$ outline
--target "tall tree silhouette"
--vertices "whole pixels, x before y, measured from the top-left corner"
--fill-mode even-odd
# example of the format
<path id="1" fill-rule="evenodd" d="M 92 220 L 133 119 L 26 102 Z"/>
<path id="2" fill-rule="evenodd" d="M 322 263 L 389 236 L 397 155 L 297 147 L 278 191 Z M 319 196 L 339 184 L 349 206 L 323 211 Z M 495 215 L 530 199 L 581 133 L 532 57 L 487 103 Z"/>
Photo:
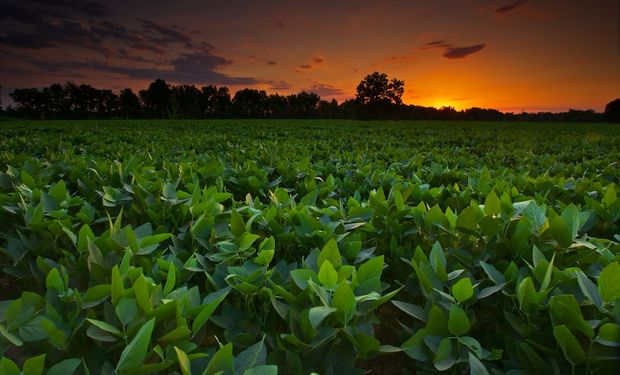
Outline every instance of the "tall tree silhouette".
<path id="1" fill-rule="evenodd" d="M 399 110 L 402 103 L 402 96 L 404 92 L 404 81 L 394 78 L 389 80 L 387 74 L 383 73 L 375 72 L 368 75 L 357 85 L 355 102 L 358 104 L 360 117 L 365 118 L 397 118 L 399 114 Z"/>
<path id="2" fill-rule="evenodd" d="M 144 90 L 140 90 L 139 94 L 146 112 L 154 117 L 168 117 L 170 109 L 170 104 L 171 90 L 169 85 L 162 79 L 157 79 L 149 85 L 148 89 Z"/>
<path id="3" fill-rule="evenodd" d="M 620 98 L 618 98 L 608 103 L 605 108 L 604 112 L 605 120 L 609 122 L 620 122 Z"/>

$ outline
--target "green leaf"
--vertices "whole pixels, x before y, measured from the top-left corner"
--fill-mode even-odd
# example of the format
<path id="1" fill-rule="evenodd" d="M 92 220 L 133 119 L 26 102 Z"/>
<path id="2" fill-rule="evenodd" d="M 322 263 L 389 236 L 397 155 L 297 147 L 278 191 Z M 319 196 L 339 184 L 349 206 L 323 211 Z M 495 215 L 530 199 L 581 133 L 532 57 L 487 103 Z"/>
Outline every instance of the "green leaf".
<path id="1" fill-rule="evenodd" d="M 243 373 L 243 375 L 277 375 L 278 373 L 278 366 L 274 365 L 261 365 L 248 370 Z"/>
<path id="2" fill-rule="evenodd" d="M 20 375 L 20 371 L 16 364 L 10 359 L 6 357 L 2 357 L 1 359 L 0 357 L 0 374 L 5 375 Z"/>
<path id="3" fill-rule="evenodd" d="M 598 279 L 598 286 L 602 299 L 607 303 L 612 303 L 616 301 L 620 296 L 620 265 L 618 262 L 614 261 L 604 268 L 601 272 Z"/>
<path id="4" fill-rule="evenodd" d="M 238 238 L 242 236 L 246 231 L 245 224 L 241 215 L 237 210 L 233 209 L 231 211 L 231 218 L 230 225 L 231 231 L 234 237 Z"/>
<path id="5" fill-rule="evenodd" d="M 122 352 L 116 368 L 117 371 L 121 372 L 125 370 L 130 370 L 142 365 L 146 357 L 148 350 L 155 322 L 155 318 L 152 318 L 141 327 L 135 336 Z"/>
<path id="6" fill-rule="evenodd" d="M 243 251 L 248 249 L 257 239 L 261 237 L 258 235 L 246 232 L 239 238 L 239 251 Z"/>
<path id="7" fill-rule="evenodd" d="M 573 331 L 581 331 L 589 338 L 594 338 L 594 333 L 592 327 L 588 322 L 584 320 L 580 307 L 574 296 L 575 295 L 555 295 L 549 299 L 549 307 L 551 316 L 556 324 L 559 323 L 564 325 Z"/>
<path id="8" fill-rule="evenodd" d="M 620 325 L 613 323 L 604 323 L 599 329 L 599 333 L 594 341 L 606 346 L 620 347 Z"/>
<path id="9" fill-rule="evenodd" d="M 65 285 L 64 281 L 57 268 L 52 268 L 48 274 L 46 278 L 46 286 L 47 290 L 55 289 L 58 292 L 64 292 L 65 290 Z"/>
<path id="10" fill-rule="evenodd" d="M 264 336 L 263 339 L 255 344 L 249 347 L 239 354 L 234 360 L 234 374 L 242 374 L 251 369 L 257 366 L 264 365 L 266 361 L 267 355 L 267 351 L 266 347 L 264 343 Z"/>
<path id="11" fill-rule="evenodd" d="M 474 355 L 470 352 L 468 354 L 468 361 L 470 368 L 470 375 L 489 375 L 489 374 L 485 367 L 479 359 Z"/>
<path id="12" fill-rule="evenodd" d="M 332 297 L 332 306 L 338 310 L 337 313 L 342 324 L 346 326 L 355 313 L 357 307 L 357 303 L 354 294 L 349 285 L 346 281 L 342 281 L 339 285 Z"/>
<path id="13" fill-rule="evenodd" d="M 568 227 L 571 238 L 572 239 L 576 238 L 578 231 L 580 227 L 580 218 L 579 212 L 576 206 L 571 203 L 563 210 L 561 216 L 564 221 Z"/>
<path id="14" fill-rule="evenodd" d="M 122 335 L 121 331 L 112 325 L 106 322 L 98 320 L 92 319 L 87 318 L 86 320 L 95 326 L 105 331 L 113 334 L 118 336 L 122 336 Z"/>
<path id="15" fill-rule="evenodd" d="M 448 324 L 448 328 L 451 334 L 456 336 L 460 336 L 468 332 L 470 328 L 470 322 L 468 317 L 464 310 L 457 305 L 456 304 L 452 304 L 449 311 Z"/>
<path id="16" fill-rule="evenodd" d="M 138 314 L 138 304 L 134 298 L 122 298 L 117 305 L 115 309 L 116 314 L 123 325 L 126 326 L 134 320 Z"/>
<path id="17" fill-rule="evenodd" d="M 32 357 L 26 360 L 23 365 L 23 375 L 42 375 L 44 371 L 45 367 L 45 363 L 46 353 L 38 356 Z"/>
<path id="18" fill-rule="evenodd" d="M 532 313 L 538 308 L 537 295 L 532 279 L 529 277 L 527 277 L 521 281 L 517 289 L 517 295 L 519 303 L 519 307 L 526 313 Z"/>
<path id="19" fill-rule="evenodd" d="M 53 366 L 48 370 L 47 375 L 70 375 L 74 373 L 80 365 L 82 363 L 81 359 L 71 358 L 73 359 L 66 359 L 58 363 Z"/>
<path id="20" fill-rule="evenodd" d="M 567 359 L 571 364 L 577 364 L 585 362 L 586 358 L 585 354 L 582 348 L 575 337 L 565 325 L 558 325 L 553 328 L 553 334 Z"/>
<path id="21" fill-rule="evenodd" d="M 138 305 L 142 310 L 143 312 L 147 314 L 151 312 L 153 308 L 152 304 L 146 283 L 146 280 L 143 274 L 140 274 L 134 283 L 133 288 Z"/>
<path id="22" fill-rule="evenodd" d="M 313 329 L 317 329 L 320 325 L 323 320 L 333 312 L 337 311 L 337 309 L 332 307 L 322 306 L 316 306 L 309 309 L 309 321 Z"/>
<path id="23" fill-rule="evenodd" d="M 58 202 L 63 202 L 66 198 L 67 192 L 65 182 L 62 180 L 60 180 L 49 189 L 48 193 Z"/>
<path id="24" fill-rule="evenodd" d="M 319 271 L 318 276 L 318 280 L 327 288 L 333 288 L 338 282 L 338 272 L 334 268 L 329 260 L 325 260 L 322 264 Z"/>
<path id="25" fill-rule="evenodd" d="M 568 226 L 563 218 L 558 216 L 550 223 L 550 231 L 553 236 L 558 242 L 562 247 L 566 248 L 572 244 L 573 238 L 571 232 L 571 230 Z"/>
<path id="26" fill-rule="evenodd" d="M 452 294 L 458 302 L 463 302 L 472 297 L 474 293 L 473 287 L 470 279 L 466 277 L 461 279 L 452 286 Z"/>
<path id="27" fill-rule="evenodd" d="M 226 297 L 230 291 L 230 289 L 226 289 L 219 294 L 216 298 L 205 305 L 204 306 L 192 324 L 192 331 L 194 335 L 204 326 L 213 313 L 217 308 L 220 304 Z"/>
<path id="28" fill-rule="evenodd" d="M 23 342 L 20 337 L 14 334 L 9 332 L 1 323 L 0 325 L 0 333 L 3 336 L 10 342 L 14 345 L 18 347 L 22 346 Z"/>
<path id="29" fill-rule="evenodd" d="M 175 346 L 174 345 L 174 349 L 176 353 L 181 371 L 183 375 L 191 375 L 191 365 L 190 360 L 187 354 L 182 350 Z"/>
<path id="30" fill-rule="evenodd" d="M 233 374 L 233 361 L 232 348 L 233 350 L 232 342 L 221 347 L 214 355 L 210 361 L 204 373 L 205 375 L 226 374 L 224 375 Z"/>
<path id="31" fill-rule="evenodd" d="M 372 258 L 362 264 L 357 270 L 356 275 L 357 285 L 355 289 L 358 295 L 363 295 L 372 292 L 381 293 L 381 276 L 384 265 L 384 256 L 380 255 Z"/>
<path id="32" fill-rule="evenodd" d="M 428 315 L 421 307 L 405 302 L 394 300 L 393 299 L 392 303 L 401 310 L 413 317 L 425 323 L 428 319 Z"/>
<path id="33" fill-rule="evenodd" d="M 173 262 L 169 262 L 169 265 L 168 272 L 165 285 L 163 291 L 164 295 L 168 295 L 174 288 L 176 284 L 176 268 Z"/>
<path id="34" fill-rule="evenodd" d="M 486 195 L 484 206 L 484 213 L 488 215 L 499 215 L 501 212 L 501 204 L 500 200 L 494 190 L 491 190 L 489 194 Z"/>
<path id="35" fill-rule="evenodd" d="M 336 269 L 340 268 L 342 264 L 341 254 L 340 254 L 335 238 L 330 238 L 319 254 L 317 260 L 317 266 L 320 268 L 325 260 L 329 260 L 334 267 Z"/>
<path id="36" fill-rule="evenodd" d="M 117 264 L 112 268 L 111 275 L 111 299 L 113 304 L 116 305 L 123 295 L 125 290 L 122 278 Z"/>
<path id="37" fill-rule="evenodd" d="M 477 228 L 477 212 L 475 208 L 471 206 L 468 206 L 459 214 L 456 223 L 457 228 L 469 233 L 476 232 Z"/>
<path id="38" fill-rule="evenodd" d="M 497 270 L 494 266 L 489 264 L 482 261 L 481 260 L 480 265 L 483 269 L 487 275 L 496 285 L 503 284 L 506 282 L 504 275 L 498 271 Z"/>
<path id="39" fill-rule="evenodd" d="M 583 294 L 597 307 L 601 308 L 603 304 L 602 298 L 596 285 L 579 269 L 577 269 L 576 272 L 579 286 Z"/>
<path id="40" fill-rule="evenodd" d="M 447 275 L 446 268 L 447 261 L 443 249 L 438 241 L 436 241 L 433 246 L 431 250 L 429 258 L 432 268 L 435 272 L 441 281 L 447 281 L 448 277 Z"/>

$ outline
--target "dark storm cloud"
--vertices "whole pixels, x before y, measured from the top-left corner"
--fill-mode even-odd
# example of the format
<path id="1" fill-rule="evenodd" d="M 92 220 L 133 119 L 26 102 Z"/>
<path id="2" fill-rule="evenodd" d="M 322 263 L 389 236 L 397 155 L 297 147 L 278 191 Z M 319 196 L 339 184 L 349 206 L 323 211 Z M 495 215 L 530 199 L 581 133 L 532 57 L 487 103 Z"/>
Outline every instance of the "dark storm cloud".
<path id="1" fill-rule="evenodd" d="M 303 69 L 311 69 L 312 67 L 312 65 L 310 64 L 301 64 L 297 66 L 298 68 Z"/>
<path id="2" fill-rule="evenodd" d="M 107 6 L 100 2 L 94 1 L 76 0 L 28 0 L 27 2 L 39 4 L 57 9 L 63 8 L 66 10 L 70 10 L 78 12 L 91 17 L 104 17 L 108 16 L 108 10 Z"/>
<path id="3" fill-rule="evenodd" d="M 137 20 L 143 25 L 144 29 L 148 32 L 147 37 L 156 42 L 165 45 L 169 43 L 176 42 L 183 43 L 188 46 L 192 46 L 192 39 L 189 35 L 170 27 L 161 24 L 153 21 L 137 18 Z M 150 32 L 154 32 L 153 31 L 160 35 L 158 36 L 150 36 Z"/>
<path id="4" fill-rule="evenodd" d="M 280 19 L 277 23 L 277 27 L 281 29 L 284 29 L 285 27 L 285 23 L 281 20 Z"/>
<path id="5" fill-rule="evenodd" d="M 478 52 L 484 48 L 487 44 L 480 44 L 466 47 L 448 48 L 442 56 L 449 59 L 458 59 L 463 58 L 471 54 Z"/>
<path id="6" fill-rule="evenodd" d="M 500 15 L 507 13 L 516 9 L 520 7 L 526 3 L 526 1 L 525 1 L 520 0 L 513 3 L 495 9 L 494 13 Z"/>
<path id="7" fill-rule="evenodd" d="M 103 39 L 84 26 L 80 23 L 69 20 L 58 20 L 57 22 L 38 25 L 31 31 L 26 31 L 12 30 L 6 31 L 4 36 L 0 37 L 0 45 L 28 49 L 39 49 L 49 47 L 56 47 L 65 46 L 80 47 L 92 50 L 101 54 L 108 54 L 112 53 L 111 49 L 105 45 Z"/>
<path id="8" fill-rule="evenodd" d="M 342 96 L 342 95 L 346 94 L 344 91 L 331 85 L 327 84 L 318 83 L 303 91 L 313 92 L 318 94 L 319 96 L 324 97 Z"/>
<path id="9" fill-rule="evenodd" d="M 102 73 L 120 74 L 132 79 L 151 80 L 161 78 L 174 82 L 192 84 L 200 84 L 204 83 L 224 85 L 228 84 L 249 85 L 262 82 L 252 77 L 235 77 L 216 71 L 221 67 L 231 64 L 232 61 L 214 54 L 207 51 L 183 54 L 167 63 L 164 67 L 142 66 L 129 66 L 124 63 L 115 64 L 93 59 L 82 61 L 56 62 L 45 61 L 30 57 L 26 61 L 36 67 L 36 71 L 42 71 L 54 73 L 59 72 L 64 72 L 68 74 L 90 70 Z"/>
<path id="10" fill-rule="evenodd" d="M 270 90 L 278 91 L 291 89 L 290 88 L 290 84 L 288 82 L 281 80 L 277 81 L 273 80 L 267 80 L 262 82 L 270 85 Z"/>

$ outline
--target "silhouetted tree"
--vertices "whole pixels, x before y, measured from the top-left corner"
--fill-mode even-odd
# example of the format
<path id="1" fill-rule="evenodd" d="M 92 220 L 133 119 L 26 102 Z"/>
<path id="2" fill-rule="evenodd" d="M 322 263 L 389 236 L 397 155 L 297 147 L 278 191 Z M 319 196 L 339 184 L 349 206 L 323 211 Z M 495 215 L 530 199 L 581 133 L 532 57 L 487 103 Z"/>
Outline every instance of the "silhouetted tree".
<path id="1" fill-rule="evenodd" d="M 217 118 L 230 117 L 231 107 L 231 99 L 229 91 L 227 87 L 217 87 L 213 85 L 201 87 L 201 98 L 200 102 L 201 110 L 201 117 L 212 118 Z"/>
<path id="2" fill-rule="evenodd" d="M 290 116 L 289 101 L 287 97 L 277 94 L 270 94 L 267 99 L 268 113 L 269 117 L 274 118 L 285 118 Z"/>
<path id="3" fill-rule="evenodd" d="M 620 122 L 620 98 L 618 98 L 608 103 L 605 108 L 604 113 L 605 120 L 609 122 Z"/>
<path id="4" fill-rule="evenodd" d="M 295 118 L 312 118 L 317 116 L 317 110 L 319 106 L 320 98 L 316 93 L 310 93 L 303 91 L 299 93 L 287 96 L 288 105 L 289 109 L 289 116 Z"/>
<path id="5" fill-rule="evenodd" d="M 338 118 L 339 112 L 338 103 L 335 98 L 330 101 L 320 100 L 317 111 L 317 118 Z"/>
<path id="6" fill-rule="evenodd" d="M 121 117 L 128 118 L 136 118 L 140 116 L 141 108 L 139 98 L 130 88 L 126 88 L 120 91 L 119 98 L 119 113 Z"/>
<path id="7" fill-rule="evenodd" d="M 232 100 L 234 112 L 237 116 L 244 118 L 263 118 L 267 115 L 268 107 L 267 95 L 264 90 L 248 89 L 243 89 L 236 92 Z"/>
<path id="8" fill-rule="evenodd" d="M 387 74 L 383 73 L 375 72 L 366 76 L 357 87 L 356 92 L 356 101 L 360 109 L 359 113 L 362 118 L 397 118 L 402 102 L 402 96 L 404 92 L 404 81 L 395 78 L 389 80 Z"/>
<path id="9" fill-rule="evenodd" d="M 144 90 L 140 90 L 139 95 L 144 107 L 146 113 L 150 115 L 150 116 L 163 118 L 169 116 L 170 108 L 170 102 L 171 90 L 168 84 L 162 79 L 157 79 L 149 85 L 148 89 Z"/>

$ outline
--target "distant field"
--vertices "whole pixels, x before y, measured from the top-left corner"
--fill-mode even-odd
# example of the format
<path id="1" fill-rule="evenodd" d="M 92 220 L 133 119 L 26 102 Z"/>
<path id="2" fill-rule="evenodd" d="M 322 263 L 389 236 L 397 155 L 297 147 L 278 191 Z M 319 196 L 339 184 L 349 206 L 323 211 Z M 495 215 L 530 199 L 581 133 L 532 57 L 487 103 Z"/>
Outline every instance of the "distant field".
<path id="1" fill-rule="evenodd" d="M 442 371 L 483 373 L 517 370 L 521 373 L 612 373 L 619 360 L 620 320 L 620 126 L 594 124 L 314 120 L 118 121 L 0 122 L 0 338 L 0 352 L 19 363 L 30 358 L 33 366 L 45 355 L 46 368 L 56 366 L 57 373 L 142 373 L 204 373 L 269 374 L 280 374 L 383 373 Z"/>

